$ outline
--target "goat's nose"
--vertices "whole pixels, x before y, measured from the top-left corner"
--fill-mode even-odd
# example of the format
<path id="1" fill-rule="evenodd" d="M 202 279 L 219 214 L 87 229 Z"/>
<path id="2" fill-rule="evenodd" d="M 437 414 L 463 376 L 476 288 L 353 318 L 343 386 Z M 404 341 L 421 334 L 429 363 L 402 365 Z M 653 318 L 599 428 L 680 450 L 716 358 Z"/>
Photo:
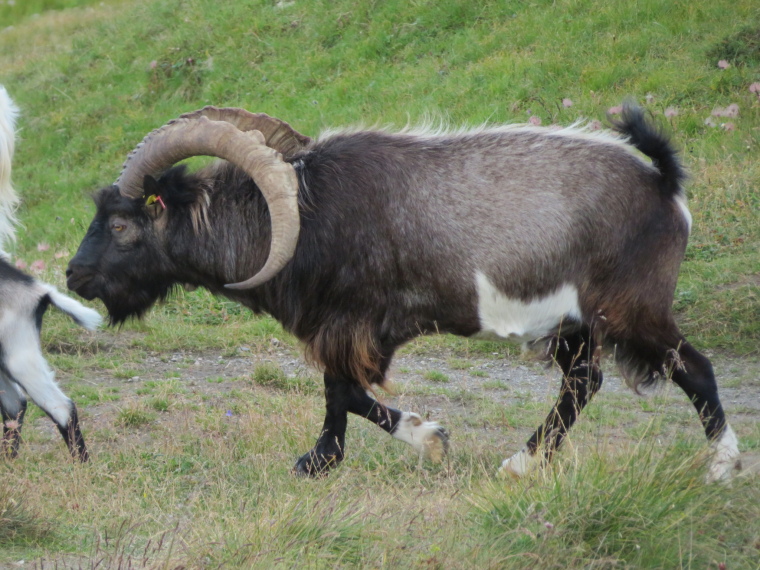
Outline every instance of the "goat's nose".
<path id="1" fill-rule="evenodd" d="M 71 276 L 73 272 L 73 271 L 71 267 L 67 267 L 65 274 L 67 278 Z"/>

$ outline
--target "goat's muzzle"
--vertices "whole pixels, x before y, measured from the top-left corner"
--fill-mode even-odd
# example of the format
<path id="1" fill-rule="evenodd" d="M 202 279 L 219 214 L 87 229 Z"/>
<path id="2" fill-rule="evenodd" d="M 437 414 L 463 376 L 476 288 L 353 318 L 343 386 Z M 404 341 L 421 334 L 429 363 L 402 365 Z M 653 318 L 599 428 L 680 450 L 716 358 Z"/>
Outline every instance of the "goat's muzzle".
<path id="1" fill-rule="evenodd" d="M 92 300 L 97 296 L 94 291 L 87 287 L 87 284 L 91 282 L 94 276 L 94 272 L 82 267 L 73 266 L 70 263 L 66 271 L 67 282 L 66 283 L 68 289 L 75 292 L 82 297 L 88 300 Z"/>

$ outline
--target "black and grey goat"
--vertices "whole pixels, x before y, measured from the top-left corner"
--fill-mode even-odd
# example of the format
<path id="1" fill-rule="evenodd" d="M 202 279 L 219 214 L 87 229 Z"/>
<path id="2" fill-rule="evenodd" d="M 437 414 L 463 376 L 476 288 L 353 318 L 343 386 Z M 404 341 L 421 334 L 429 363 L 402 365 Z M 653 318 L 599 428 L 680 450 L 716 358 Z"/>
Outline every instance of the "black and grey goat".
<path id="1" fill-rule="evenodd" d="M 97 213 L 67 271 L 68 287 L 88 299 L 101 298 L 114 324 L 139 315 L 181 283 L 199 286 L 273 316 L 305 344 L 307 354 L 324 369 L 326 418 L 315 448 L 297 460 L 296 471 L 311 474 L 322 473 L 343 459 L 347 411 L 364 417 L 424 453 L 438 457 L 446 450 L 447 434 L 437 424 L 386 406 L 366 393 L 371 386 L 382 384 L 396 348 L 418 335 L 437 332 L 541 342 L 564 374 L 557 404 L 523 449 L 503 462 L 502 470 L 519 476 L 553 452 L 602 382 L 601 349 L 612 346 L 623 372 L 634 386 L 667 376 L 682 388 L 695 406 L 714 451 L 709 477 L 728 477 L 738 457 L 737 442 L 723 412 L 710 362 L 685 340 L 676 325 L 670 308 L 691 222 L 681 185 L 683 171 L 669 140 L 647 121 L 642 110 L 628 105 L 615 128 L 618 133 L 512 126 L 448 132 L 334 131 L 315 141 L 294 131 L 286 122 L 241 110 L 210 107 L 183 116 L 148 135 L 129 157 L 118 181 L 96 194 Z M 165 170 L 179 161 L 200 154 L 226 159 L 190 175 L 183 167 Z"/>
<path id="2" fill-rule="evenodd" d="M 17 455 L 20 438 L 20 431 L 27 404 L 27 396 L 49 415 L 58 427 L 72 455 L 85 462 L 89 456 L 80 430 L 76 406 L 60 389 L 55 381 L 54 374 L 43 357 L 40 342 L 40 332 L 43 316 L 48 306 L 52 304 L 73 318 L 76 322 L 89 329 L 97 327 L 101 319 L 97 312 L 60 293 L 52 286 L 38 281 L 20 271 L 10 264 L 4 251 L 0 250 L 0 409 L 3 421 L 2 455 L 11 456 Z M 11 183 L 11 168 L 15 138 L 14 126 L 17 110 L 4 88 L 0 85 L 0 247 L 14 237 L 14 207 L 18 200 Z"/>

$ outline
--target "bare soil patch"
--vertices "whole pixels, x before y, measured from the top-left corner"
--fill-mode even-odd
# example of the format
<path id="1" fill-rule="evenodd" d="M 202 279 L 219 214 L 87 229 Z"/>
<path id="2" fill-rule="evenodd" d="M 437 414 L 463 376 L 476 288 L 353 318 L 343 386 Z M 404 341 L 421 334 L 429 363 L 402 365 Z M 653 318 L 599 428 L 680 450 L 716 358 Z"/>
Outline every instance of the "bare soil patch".
<path id="1" fill-rule="evenodd" d="M 133 342 L 140 333 L 128 332 L 116 335 L 98 331 L 91 344 L 107 354 L 117 354 L 131 363 L 128 371 L 88 367 L 87 379 L 78 381 L 100 389 L 111 389 L 119 395 L 113 399 L 79 406 L 85 433 L 112 431 L 119 438 L 118 412 L 127 406 L 147 400 L 146 386 L 159 386 L 166 381 L 175 381 L 192 396 L 199 396 L 207 406 L 223 406 L 227 393 L 243 386 L 259 390 L 273 390 L 278 388 L 254 386 L 250 378 L 257 366 L 267 362 L 277 364 L 288 378 L 306 378 L 312 394 L 321 394 L 321 375 L 303 360 L 299 350 L 273 338 L 262 348 L 244 342 L 233 350 L 225 352 L 217 350 L 159 352 L 133 348 Z M 446 426 L 457 423 L 457 430 L 475 430 L 507 455 L 520 448 L 530 433 L 524 426 L 496 425 L 473 425 L 465 421 L 473 399 L 485 398 L 498 405 L 508 406 L 528 400 L 543 410 L 541 417 L 548 412 L 559 388 L 559 372 L 541 363 L 502 357 L 496 354 L 462 358 L 445 349 L 435 349 L 430 351 L 403 351 L 395 360 L 390 372 L 395 394 L 381 394 L 385 402 L 398 408 L 417 412 Z M 731 424 L 740 436 L 745 472 L 760 472 L 760 454 L 757 448 L 757 425 L 760 420 L 760 362 L 748 359 L 739 359 L 710 354 L 721 386 L 721 397 Z M 617 374 L 612 362 L 606 362 L 604 386 L 594 402 L 613 407 L 629 400 L 635 404 L 623 404 L 626 410 L 635 414 L 635 422 L 645 423 L 652 416 L 646 405 L 635 405 L 637 399 L 657 399 L 660 406 L 693 410 L 684 395 L 671 384 L 652 388 L 639 395 L 632 393 Z M 39 418 L 26 428 L 37 430 L 46 446 L 60 444 L 58 432 L 46 418 Z M 59 370 L 58 377 L 65 391 L 73 381 L 71 374 Z M 175 421 L 173 414 L 157 414 L 155 421 L 162 423 Z M 609 430 L 609 437 L 629 437 L 617 427 Z M 748 446 L 742 446 L 741 433 L 754 434 Z M 696 414 L 691 411 L 693 419 L 688 428 L 700 431 Z M 456 446 L 457 432 L 452 431 L 452 444 Z M 315 439 L 320 425 L 313 425 Z M 305 451 L 293 449 L 294 456 Z"/>

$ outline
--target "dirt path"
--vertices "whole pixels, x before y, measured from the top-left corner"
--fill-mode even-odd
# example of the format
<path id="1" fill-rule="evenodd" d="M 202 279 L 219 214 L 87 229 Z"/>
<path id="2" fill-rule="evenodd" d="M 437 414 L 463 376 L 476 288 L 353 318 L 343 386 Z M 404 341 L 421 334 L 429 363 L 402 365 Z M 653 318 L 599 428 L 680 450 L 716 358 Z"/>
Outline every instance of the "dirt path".
<path id="1" fill-rule="evenodd" d="M 395 358 L 390 374 L 398 395 L 388 397 L 387 403 L 403 409 L 409 409 L 448 425 L 452 417 L 465 417 L 468 412 L 468 397 L 485 398 L 505 406 L 528 399 L 549 410 L 559 387 L 559 374 L 540 363 L 491 355 L 462 359 L 443 349 L 428 351 L 406 351 Z M 119 399 L 86 405 L 83 416 L 86 431 L 113 428 L 116 412 L 128 402 L 139 402 L 146 385 L 155 385 L 170 379 L 178 381 L 193 394 L 202 396 L 208 401 L 222 401 L 227 392 L 239 386 L 239 378 L 250 378 L 255 368 L 265 362 L 277 364 L 289 378 L 305 380 L 314 393 L 322 393 L 319 373 L 307 365 L 295 349 L 273 338 L 265 351 L 255 351 L 243 344 L 229 354 L 218 351 L 178 351 L 170 353 L 150 353 L 142 359 L 133 376 L 125 377 L 124 371 L 98 368 L 85 382 L 93 386 L 118 389 Z M 729 419 L 737 432 L 753 434 L 743 455 L 744 468 L 760 472 L 760 452 L 757 448 L 758 428 L 760 421 L 760 362 L 712 356 L 721 386 L 721 396 Z M 618 397 L 619 403 L 633 401 L 637 398 L 656 398 L 661 405 L 691 409 L 682 393 L 672 387 L 649 390 L 642 396 L 633 395 L 608 362 L 603 389 L 598 399 Z M 130 352 L 130 342 L 138 332 L 115 336 L 98 333 L 97 341 L 104 351 Z M 506 440 L 502 429 L 493 428 L 487 432 L 504 444 L 517 448 L 528 434 L 520 430 L 509 430 Z M 629 405 L 625 409 L 637 411 L 643 423 L 647 421 L 641 405 Z M 51 429 L 42 418 L 33 429 Z M 64 372 L 58 375 L 65 390 L 69 379 Z"/>

